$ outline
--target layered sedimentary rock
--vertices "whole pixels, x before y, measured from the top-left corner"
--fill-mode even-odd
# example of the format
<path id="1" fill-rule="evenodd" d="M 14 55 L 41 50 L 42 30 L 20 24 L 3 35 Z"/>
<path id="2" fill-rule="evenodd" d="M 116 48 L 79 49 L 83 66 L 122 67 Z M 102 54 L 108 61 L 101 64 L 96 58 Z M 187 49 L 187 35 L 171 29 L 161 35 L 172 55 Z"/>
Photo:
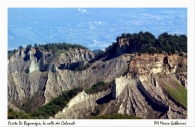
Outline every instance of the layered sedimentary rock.
<path id="1" fill-rule="evenodd" d="M 23 56 L 18 56 L 17 53 L 11 58 L 12 62 L 9 62 L 8 67 L 10 71 L 10 73 L 8 73 L 8 97 L 9 99 L 21 104 L 21 106 L 24 102 L 25 104 L 26 98 L 31 98 L 38 90 L 42 91 L 42 93 L 41 93 L 44 98 L 44 103 L 45 103 L 49 102 L 52 98 L 57 96 L 61 94 L 62 92 L 63 91 L 73 89 L 73 88 L 82 86 L 84 88 L 88 88 L 94 84 L 99 81 L 104 81 L 109 82 L 114 80 L 114 78 L 122 73 L 122 71 L 126 71 L 128 67 L 128 63 L 130 58 L 129 56 L 124 57 L 124 56 L 106 61 L 105 62 L 101 61 L 97 61 L 93 63 L 90 67 L 85 70 L 81 71 L 74 71 L 65 69 L 63 70 L 59 69 L 54 65 L 56 64 L 44 64 L 46 69 L 45 71 L 39 69 L 41 68 L 38 63 L 41 63 L 41 57 L 38 62 L 35 56 L 31 55 L 30 59 L 26 61 L 21 57 Z M 20 59 L 23 63 L 25 66 L 28 62 L 28 66 L 24 70 L 21 66 L 17 67 L 17 64 L 12 63 L 13 61 L 17 61 L 16 57 L 19 57 Z M 24 71 L 26 70 L 30 70 L 32 71 Z M 34 67 L 32 70 L 32 65 Z M 16 62 L 14 63 L 18 63 L 20 62 Z"/>
<path id="2" fill-rule="evenodd" d="M 79 66 L 85 64 L 89 63 L 87 62 L 89 61 L 94 58 L 95 58 L 95 57 L 94 53 L 88 50 L 80 49 L 68 49 L 70 50 L 65 53 L 60 54 L 59 58 L 57 58 L 59 59 L 53 62 L 58 68 L 63 69 L 74 69 Z"/>
<path id="3" fill-rule="evenodd" d="M 94 112 L 96 106 L 98 106 L 97 101 L 98 99 L 102 98 L 107 95 L 110 91 L 111 90 L 106 90 L 108 91 L 99 92 L 93 95 L 89 95 L 84 92 L 84 91 L 80 93 L 76 96 L 68 103 L 68 107 L 66 107 L 61 111 L 54 116 L 56 117 L 50 117 L 52 118 L 59 119 L 59 118 L 61 119 L 66 118 L 71 119 L 78 118 L 76 119 L 81 118 L 86 118 L 91 115 L 92 112 Z"/>
<path id="4" fill-rule="evenodd" d="M 29 50 L 23 49 L 15 53 L 8 61 L 8 73 L 15 73 L 23 71 L 30 73 L 37 70 L 42 71 L 48 71 L 48 68 L 49 70 L 51 63 L 52 65 L 54 64 L 57 68 L 64 69 L 73 69 L 83 64 L 88 62 L 89 60 L 93 59 L 95 55 L 91 51 L 87 50 L 79 49 L 71 49 L 65 53 L 60 54 L 60 56 L 59 57 L 53 56 L 55 55 L 50 52 L 44 52 L 37 49 L 38 50 L 33 49 Z M 54 60 L 52 59 L 53 57 L 54 59 Z"/>
<path id="5" fill-rule="evenodd" d="M 152 76 L 144 76 L 133 78 L 129 74 L 129 76 L 120 77 L 115 79 L 115 83 L 110 90 L 96 93 L 98 94 L 88 95 L 84 91 L 76 96 L 68 103 L 68 107 L 65 108 L 60 112 L 55 115 L 55 117 L 50 118 L 70 118 L 68 119 L 77 118 L 87 118 L 95 109 L 98 104 L 104 106 L 104 107 L 100 114 L 102 115 L 111 113 L 132 114 L 144 118 L 154 119 L 158 118 L 165 119 L 187 119 L 187 110 L 186 110 L 179 106 L 175 105 L 173 101 L 168 98 L 162 91 L 162 87 L 154 84 L 154 80 L 156 80 L 156 83 L 159 83 L 158 78 Z M 98 103 L 99 100 L 103 100 L 101 104 Z"/>
<path id="6" fill-rule="evenodd" d="M 161 54 L 157 54 L 151 55 L 143 54 L 141 55 L 136 55 L 133 59 L 132 56 L 128 66 L 128 72 L 125 76 L 121 76 L 117 78 L 115 78 L 115 82 L 112 86 L 111 90 L 106 92 L 102 92 L 101 95 L 104 95 L 104 97 L 101 96 L 97 97 L 100 93 L 91 95 L 87 95 L 84 91 L 77 96 L 70 102 L 70 106 L 66 107 L 63 111 L 56 114 L 55 118 L 83 118 L 87 117 L 86 114 L 90 115 L 89 112 L 93 112 L 98 103 L 96 102 L 99 100 L 103 100 L 108 97 L 111 99 L 106 99 L 104 104 L 104 108 L 101 114 L 107 114 L 115 112 L 116 113 L 129 114 L 133 114 L 140 117 L 145 118 L 151 118 L 174 119 L 187 119 L 187 110 L 180 106 L 176 104 L 163 92 L 162 81 L 170 84 L 171 83 L 176 81 L 186 86 L 186 82 L 182 83 L 186 80 L 185 76 L 181 77 L 184 79 L 179 78 L 178 74 L 175 74 L 178 64 L 178 63 L 182 62 L 186 64 L 186 59 L 179 56 L 175 55 L 170 56 Z M 79 110 L 80 105 L 87 108 L 82 108 L 85 110 Z M 81 100 L 79 101 L 73 101 L 75 100 Z M 80 117 L 75 117 L 80 115 Z M 74 114 L 73 116 L 70 114 Z M 125 55 L 122 56 L 125 57 Z"/>
<path id="7" fill-rule="evenodd" d="M 114 113 L 131 114 L 144 118 L 180 119 L 187 119 L 187 109 L 175 103 L 173 99 L 170 98 L 164 89 L 164 83 L 173 85 L 177 82 L 183 85 L 187 90 L 187 73 L 183 72 L 177 73 L 177 71 L 185 70 L 185 66 L 187 65 L 187 59 L 178 55 L 156 54 L 128 54 L 130 53 L 137 52 L 140 48 L 130 44 L 128 40 L 122 39 L 117 44 L 116 53 L 109 56 L 109 59 L 104 58 L 91 62 L 87 69 L 80 71 L 74 71 L 75 68 L 81 65 L 85 65 L 94 58 L 94 54 L 90 51 L 81 49 L 71 50 L 65 53 L 63 53 L 52 61 L 54 54 L 47 52 L 43 52 L 39 50 L 20 50 L 13 55 L 8 62 L 8 108 L 12 108 L 15 110 L 23 110 L 22 106 L 28 102 L 30 102 L 29 107 L 33 110 L 49 102 L 53 98 L 59 96 L 64 91 L 79 87 L 84 88 L 84 90 L 73 98 L 64 109 L 51 118 L 88 118 L 94 114 L 97 114 L 97 108 L 101 108 L 99 115 Z M 89 88 L 99 81 L 103 81 L 112 85 L 107 89 L 90 95 L 85 93 L 85 89 Z"/>

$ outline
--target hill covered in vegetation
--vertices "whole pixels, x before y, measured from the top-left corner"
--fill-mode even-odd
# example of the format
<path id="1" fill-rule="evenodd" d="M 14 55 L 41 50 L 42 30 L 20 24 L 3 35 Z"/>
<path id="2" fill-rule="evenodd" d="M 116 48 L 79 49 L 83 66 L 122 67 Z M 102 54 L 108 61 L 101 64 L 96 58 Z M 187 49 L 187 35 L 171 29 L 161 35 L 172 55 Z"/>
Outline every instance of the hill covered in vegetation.
<path id="1" fill-rule="evenodd" d="M 179 53 L 183 52 L 187 53 L 187 36 L 185 35 L 178 35 L 174 34 L 174 35 L 169 34 L 166 32 L 159 35 L 158 38 L 155 38 L 155 37 L 152 33 L 148 32 L 142 32 L 142 31 L 138 33 L 130 34 L 131 33 L 125 34 L 123 33 L 121 36 L 117 37 L 117 41 L 122 38 L 126 38 L 129 39 L 129 42 L 135 44 L 135 45 L 139 45 L 140 51 L 138 52 L 145 53 L 161 53 L 165 52 L 169 54 L 173 54 L 178 52 Z"/>
<path id="2" fill-rule="evenodd" d="M 136 49 L 135 51 L 138 53 L 150 53 L 148 54 L 155 53 L 161 53 L 174 54 L 176 53 L 180 55 L 183 55 L 183 53 L 187 53 L 187 36 L 185 35 L 175 35 L 177 34 L 172 35 L 165 32 L 159 35 L 158 38 L 154 38 L 156 37 L 152 34 L 153 33 L 140 31 L 139 33 L 132 33 L 134 34 L 128 33 L 122 33 L 120 37 L 119 35 L 116 39 L 117 42 L 113 42 L 113 44 L 106 48 L 105 51 L 101 50 L 96 50 L 95 54 L 96 54 L 97 57 L 107 56 L 105 55 L 113 53 L 112 54 L 116 53 L 117 47 L 120 41 L 123 40 L 127 42 L 130 47 L 135 47 Z M 132 49 L 130 48 L 126 50 L 125 53 L 132 53 Z"/>
<path id="3" fill-rule="evenodd" d="M 31 44 L 26 46 L 25 49 L 28 51 L 32 48 L 35 48 L 35 50 L 39 50 L 47 52 L 51 52 L 56 55 L 58 56 L 62 53 L 66 52 L 67 51 L 71 48 L 72 49 L 79 48 L 77 49 L 82 49 L 86 50 L 87 48 L 81 45 L 75 44 L 69 44 L 65 42 L 61 42 L 63 43 L 55 43 L 41 44 L 37 44 L 35 43 L 33 47 Z M 22 46 L 18 46 L 20 47 L 18 49 L 10 50 L 8 52 L 8 58 L 9 58 L 20 49 L 20 50 L 25 48 Z"/>
<path id="4" fill-rule="evenodd" d="M 118 43 L 120 39 L 126 39 L 129 41 L 130 45 L 136 45 L 138 49 L 138 53 L 165 53 L 172 54 L 177 53 L 181 55 L 182 55 L 182 52 L 187 53 L 187 36 L 185 35 L 177 35 L 175 34 L 173 35 L 166 32 L 163 33 L 158 36 L 158 38 L 154 38 L 156 37 L 151 33 L 146 31 L 146 32 L 141 31 L 138 33 L 132 33 L 134 34 L 128 33 L 122 33 L 120 37 L 119 35 L 116 39 L 117 42 L 113 42 L 112 45 L 108 46 L 104 51 L 102 50 L 94 50 L 94 52 L 96 55 L 96 57 L 100 57 L 105 56 L 110 53 L 115 53 L 117 44 Z M 34 46 L 30 45 L 27 45 L 26 48 L 27 49 L 33 48 L 42 50 L 43 51 L 52 52 L 57 55 L 66 51 L 70 49 L 70 48 L 74 49 L 77 48 L 84 49 L 88 49 L 87 47 L 77 44 L 69 44 L 65 42 L 61 43 L 56 43 L 40 44 L 36 44 L 35 42 Z M 8 52 L 8 58 L 10 58 L 18 49 L 14 49 L 14 50 L 11 51 L 10 49 Z M 25 47 L 19 46 L 19 49 L 24 49 L 23 48 Z M 129 52 L 130 54 L 130 49 Z"/>

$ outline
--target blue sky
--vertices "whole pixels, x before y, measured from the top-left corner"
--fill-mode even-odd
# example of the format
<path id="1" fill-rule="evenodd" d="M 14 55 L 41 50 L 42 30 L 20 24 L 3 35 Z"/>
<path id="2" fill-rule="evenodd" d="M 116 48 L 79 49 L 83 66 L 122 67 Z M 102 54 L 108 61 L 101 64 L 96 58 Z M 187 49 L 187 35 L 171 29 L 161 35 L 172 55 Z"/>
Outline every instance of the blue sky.
<path id="1" fill-rule="evenodd" d="M 28 44 L 35 44 L 33 43 L 42 44 L 58 42 L 63 42 L 80 44 L 85 46 L 92 50 L 95 49 L 104 49 L 115 41 L 115 38 L 123 33 L 137 33 L 140 31 L 148 31 L 155 35 L 156 37 L 163 32 L 167 32 L 171 34 L 187 34 L 187 8 L 8 8 L 8 49 L 12 49 L 17 48 L 21 45 L 25 47 Z"/>

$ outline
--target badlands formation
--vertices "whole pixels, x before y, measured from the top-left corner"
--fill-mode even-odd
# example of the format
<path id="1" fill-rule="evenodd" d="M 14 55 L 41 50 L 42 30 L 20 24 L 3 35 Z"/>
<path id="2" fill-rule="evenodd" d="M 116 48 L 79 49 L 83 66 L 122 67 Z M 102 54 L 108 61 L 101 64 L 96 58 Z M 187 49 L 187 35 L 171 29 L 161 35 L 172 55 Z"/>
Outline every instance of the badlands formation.
<path id="1" fill-rule="evenodd" d="M 69 101 L 68 105 L 63 110 L 52 116 L 49 118 L 56 119 L 62 119 L 66 118 L 70 119 L 79 118 L 90 118 L 92 114 L 96 113 L 99 108 L 98 115 L 102 115 L 116 113 L 134 115 L 147 119 L 187 119 L 187 107 L 181 104 L 174 99 L 166 89 L 168 85 L 176 89 L 178 84 L 182 85 L 187 91 L 187 72 L 177 73 L 178 68 L 187 64 L 187 60 L 184 56 L 161 54 L 144 54 L 136 53 L 137 48 L 130 46 L 127 40 L 121 39 L 117 45 L 116 51 L 114 55 L 110 54 L 109 55 L 91 62 L 95 57 L 94 53 L 88 50 L 80 49 L 71 49 L 65 53 L 60 54 L 60 56 L 51 62 L 50 60 L 53 54 L 49 52 L 45 52 L 40 50 L 36 50 L 32 48 L 28 51 L 26 49 L 18 50 L 8 61 L 8 108 L 14 109 L 16 111 L 24 111 L 23 106 L 29 99 L 31 102 L 28 106 L 28 110 L 32 111 L 50 102 L 54 98 L 62 94 L 63 91 L 74 89 L 72 88 L 82 87 L 83 91 L 79 93 Z M 85 90 L 91 87 L 96 83 L 102 81 L 103 81 L 109 84 L 104 90 L 96 92 L 92 94 L 87 94 Z M 90 64 L 86 69 L 80 71 L 75 71 L 74 69 L 80 66 Z"/>

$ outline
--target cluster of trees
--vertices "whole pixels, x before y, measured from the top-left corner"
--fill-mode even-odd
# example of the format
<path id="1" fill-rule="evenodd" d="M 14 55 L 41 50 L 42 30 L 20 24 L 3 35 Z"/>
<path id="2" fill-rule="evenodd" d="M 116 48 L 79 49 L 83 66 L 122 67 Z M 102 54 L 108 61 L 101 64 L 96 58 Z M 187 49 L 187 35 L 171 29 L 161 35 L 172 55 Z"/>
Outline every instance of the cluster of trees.
<path id="1" fill-rule="evenodd" d="M 13 110 L 14 109 L 9 109 L 8 112 L 8 119 L 33 119 L 33 118 L 30 113 L 28 113 L 21 111 L 18 112 Z"/>
<path id="2" fill-rule="evenodd" d="M 47 119 L 48 118 L 51 116 L 53 116 L 58 112 L 62 110 L 66 105 L 67 107 L 67 104 L 70 100 L 71 99 L 75 96 L 80 92 L 82 91 L 82 88 L 78 87 L 80 88 L 77 88 L 67 91 L 64 92 L 59 96 L 53 99 L 47 104 L 39 108 L 32 113 L 32 116 L 35 117 L 40 118 L 42 117 Z"/>
<path id="3" fill-rule="evenodd" d="M 90 88 L 85 90 L 86 93 L 89 94 L 93 94 L 101 91 L 105 89 L 108 85 L 108 83 L 103 82 L 105 81 L 102 81 L 98 82 L 95 84 Z"/>
<path id="4" fill-rule="evenodd" d="M 140 53 L 162 53 L 164 52 L 169 54 L 180 53 L 184 52 L 187 53 L 187 36 L 185 35 L 175 35 L 177 34 L 172 35 L 165 32 L 159 35 L 158 38 L 155 38 L 155 37 L 152 33 L 148 32 L 144 32 L 140 31 L 139 33 L 129 34 L 131 33 L 126 34 L 124 33 L 120 36 L 118 36 L 116 40 L 119 41 L 119 39 L 124 38 L 128 38 L 130 43 L 130 44 L 137 45 L 140 49 Z"/>
<path id="5" fill-rule="evenodd" d="M 113 44 L 106 48 L 105 51 L 101 50 L 97 50 L 94 52 L 96 56 L 95 60 L 96 59 L 98 59 L 104 57 L 109 54 L 114 54 L 116 50 L 117 46 L 117 43 L 118 41 L 119 43 L 119 39 L 126 38 L 130 42 L 130 46 L 134 46 L 133 45 L 137 48 L 137 52 L 140 53 L 165 53 L 172 54 L 177 53 L 181 55 L 182 55 L 182 51 L 183 52 L 187 53 L 187 36 L 185 35 L 175 35 L 177 34 L 172 35 L 165 32 L 159 35 L 158 38 L 154 38 L 156 37 L 152 34 L 153 33 L 140 31 L 139 33 L 132 33 L 134 34 L 129 33 L 125 34 L 126 33 L 122 33 L 120 37 L 119 35 L 116 39 L 117 42 L 114 42 L 113 43 Z M 131 53 L 130 49 L 129 52 L 126 53 Z"/>
<path id="6" fill-rule="evenodd" d="M 59 54 L 64 52 L 70 49 L 70 48 L 74 49 L 76 48 L 80 49 L 84 49 L 86 50 L 87 48 L 81 45 L 77 44 L 69 44 L 65 42 L 61 42 L 63 43 L 56 43 L 40 44 L 36 44 L 35 42 L 34 47 L 31 44 L 26 46 L 26 48 L 25 46 L 27 53 L 32 47 L 35 48 L 36 50 L 39 49 L 43 51 L 47 51 L 50 52 L 48 51 L 52 52 L 58 56 L 59 56 Z M 18 51 L 18 49 L 24 49 L 24 47 L 23 46 L 19 46 L 19 48 L 17 49 L 11 50 L 8 51 L 8 59 L 11 59 L 9 58 Z"/>
<path id="7" fill-rule="evenodd" d="M 71 90 L 63 92 L 62 94 L 57 97 L 52 99 L 49 103 L 45 105 L 40 107 L 34 111 L 26 113 L 27 112 L 16 112 L 11 109 L 8 112 L 8 119 L 32 119 L 30 118 L 37 119 L 47 119 L 51 116 L 54 116 L 57 112 L 61 111 L 64 107 L 66 107 L 68 102 L 75 96 L 80 92 L 82 91 L 82 88 L 78 87 L 80 88 L 75 88 Z"/>
<path id="8" fill-rule="evenodd" d="M 57 52 L 59 50 L 67 50 L 71 48 L 76 49 L 74 48 L 86 49 L 87 49 L 87 48 L 81 45 L 75 44 L 69 44 L 65 42 L 61 43 L 50 43 L 41 45 L 39 44 L 40 45 L 34 44 L 34 48 L 36 48 L 40 49 L 44 51 L 50 51 Z"/>
<path id="9" fill-rule="evenodd" d="M 9 50 L 8 53 L 8 59 L 10 59 L 12 55 L 13 56 L 17 51 L 16 49 L 12 50 Z"/>

